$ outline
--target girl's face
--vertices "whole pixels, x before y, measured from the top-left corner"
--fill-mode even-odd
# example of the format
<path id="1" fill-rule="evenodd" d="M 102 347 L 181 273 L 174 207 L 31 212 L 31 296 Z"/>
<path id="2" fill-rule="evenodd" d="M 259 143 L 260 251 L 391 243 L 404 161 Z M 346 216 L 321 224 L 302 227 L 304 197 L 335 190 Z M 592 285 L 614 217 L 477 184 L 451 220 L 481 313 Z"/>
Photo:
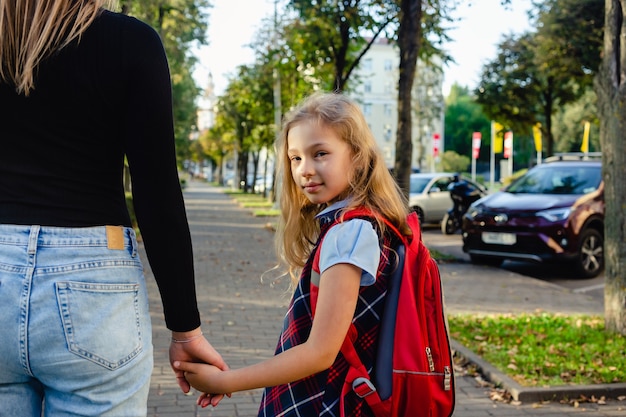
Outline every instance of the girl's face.
<path id="1" fill-rule="evenodd" d="M 295 125 L 289 131 L 287 137 L 287 151 L 290 162 L 293 180 L 311 202 L 315 204 L 331 204 L 338 200 L 349 187 L 351 161 L 352 155 L 349 145 L 344 141 L 331 129 L 318 124 L 304 122 Z"/>

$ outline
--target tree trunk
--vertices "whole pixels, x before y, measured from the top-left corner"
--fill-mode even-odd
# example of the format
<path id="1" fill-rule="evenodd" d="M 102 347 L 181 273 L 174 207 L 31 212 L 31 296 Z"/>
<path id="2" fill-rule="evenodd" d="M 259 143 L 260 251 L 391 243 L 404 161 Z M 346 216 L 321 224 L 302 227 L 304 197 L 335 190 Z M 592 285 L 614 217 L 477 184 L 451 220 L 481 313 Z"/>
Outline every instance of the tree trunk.
<path id="1" fill-rule="evenodd" d="M 398 90 L 398 118 L 394 172 L 397 181 L 404 194 L 408 199 L 409 191 L 413 147 L 412 142 L 412 93 L 417 61 L 419 54 L 422 7 L 421 0 L 400 0 L 400 23 L 398 31 L 398 42 L 400 53 Z"/>
<path id="2" fill-rule="evenodd" d="M 626 336 L 626 220 L 623 215 L 626 208 L 626 158 L 626 87 L 626 44 L 624 40 L 624 12 L 626 5 L 626 0 L 605 0 L 605 25 L 603 57 L 595 83 L 598 100 L 598 107 L 600 122 L 600 138 L 603 155 L 603 178 L 605 185 L 605 238 L 604 242 L 605 262 L 605 326 L 607 331 L 620 333 Z"/>
<path id="3" fill-rule="evenodd" d="M 546 132 L 545 143 L 546 151 L 545 156 L 552 156 L 554 153 L 554 137 L 552 131 L 552 119 L 554 112 L 554 100 L 555 94 L 554 87 L 554 83 L 550 77 L 548 79 L 548 85 L 544 94 L 544 114 Z"/>

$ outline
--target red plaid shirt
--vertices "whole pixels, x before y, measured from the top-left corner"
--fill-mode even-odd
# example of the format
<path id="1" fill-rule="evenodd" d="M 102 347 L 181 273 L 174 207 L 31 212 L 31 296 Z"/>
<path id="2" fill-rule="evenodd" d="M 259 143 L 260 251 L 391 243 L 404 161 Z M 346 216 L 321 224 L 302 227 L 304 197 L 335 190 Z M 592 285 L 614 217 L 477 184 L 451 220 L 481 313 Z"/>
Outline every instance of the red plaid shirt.
<path id="1" fill-rule="evenodd" d="M 342 388 L 349 366 L 340 351 L 332 366 L 327 370 L 292 383 L 266 388 L 263 395 L 258 415 L 263 417 L 296 416 L 300 417 L 327 416 L 340 416 L 339 406 Z M 384 307 L 387 283 L 387 270 L 395 265 L 395 254 L 387 248 L 391 247 L 388 235 L 380 240 L 381 253 L 376 283 L 370 286 L 361 287 L 353 321 L 358 334 L 354 344 L 356 351 L 370 374 L 374 371 L 373 367 L 378 344 L 379 327 Z M 314 255 L 318 248 L 320 241 L 333 222 L 336 211 L 325 214 L 319 218 L 321 228 L 320 237 L 302 273 L 284 320 L 283 328 L 276 351 L 277 354 L 306 341 L 312 326 L 312 319 L 310 299 L 311 279 Z M 345 417 L 364 417 L 373 415 L 366 403 L 351 391 L 345 400 Z M 376 222 L 372 221 L 373 226 L 378 230 Z"/>

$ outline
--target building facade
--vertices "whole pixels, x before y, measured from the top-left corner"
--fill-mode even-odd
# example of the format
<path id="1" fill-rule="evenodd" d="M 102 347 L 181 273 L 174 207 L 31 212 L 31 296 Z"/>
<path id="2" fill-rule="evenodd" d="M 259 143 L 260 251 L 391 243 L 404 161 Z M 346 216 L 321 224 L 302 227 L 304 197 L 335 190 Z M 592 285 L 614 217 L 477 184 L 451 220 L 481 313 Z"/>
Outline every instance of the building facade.
<path id="1" fill-rule="evenodd" d="M 398 112 L 397 106 L 398 96 L 397 88 L 399 76 L 399 51 L 397 46 L 382 38 L 376 40 L 365 55 L 350 82 L 351 88 L 349 92 L 352 98 L 360 103 L 369 125 L 383 153 L 386 165 L 390 168 L 395 164 L 395 155 Z M 444 147 L 444 100 L 442 91 L 443 73 L 435 67 L 425 65 L 419 60 L 414 84 L 412 112 L 413 116 L 412 129 L 413 154 L 411 160 L 412 168 L 424 172 L 435 171 L 438 156 L 435 147 L 440 155 Z"/>

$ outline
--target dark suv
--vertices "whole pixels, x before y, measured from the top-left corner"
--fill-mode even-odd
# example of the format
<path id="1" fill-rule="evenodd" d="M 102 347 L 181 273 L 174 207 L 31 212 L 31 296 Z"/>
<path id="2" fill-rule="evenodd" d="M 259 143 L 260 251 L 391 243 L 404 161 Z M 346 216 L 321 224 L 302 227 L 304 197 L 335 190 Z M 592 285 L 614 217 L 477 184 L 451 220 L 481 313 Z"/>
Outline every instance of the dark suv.
<path id="1" fill-rule="evenodd" d="M 547 162 L 536 166 L 503 190 L 480 199 L 470 207 L 463 220 L 463 251 L 469 254 L 472 262 L 498 265 L 505 259 L 540 262 L 564 261 L 573 267 L 577 276 L 590 278 L 598 275 L 604 269 L 603 241 L 604 207 L 604 189 L 601 174 L 601 162 L 597 160 L 557 160 L 553 162 Z"/>

